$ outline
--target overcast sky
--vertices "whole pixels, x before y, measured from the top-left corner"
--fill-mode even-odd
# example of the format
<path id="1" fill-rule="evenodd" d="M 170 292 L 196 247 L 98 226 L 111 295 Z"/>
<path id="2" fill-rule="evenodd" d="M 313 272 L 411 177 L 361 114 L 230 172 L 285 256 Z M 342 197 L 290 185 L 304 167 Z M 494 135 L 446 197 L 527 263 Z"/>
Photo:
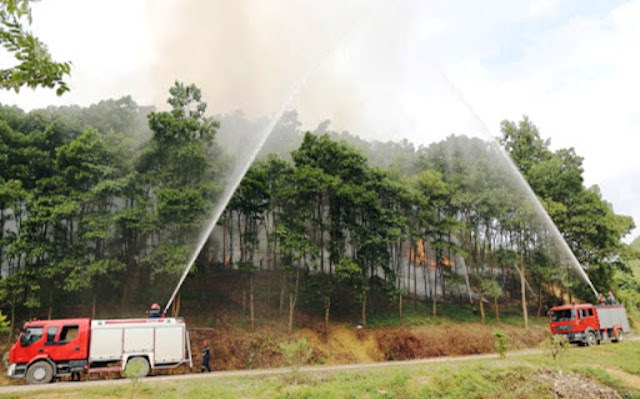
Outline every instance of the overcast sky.
<path id="1" fill-rule="evenodd" d="M 639 108 L 640 72 L 640 1 L 594 0 L 476 1 L 404 1 L 388 2 L 365 0 L 319 1 L 309 0 L 231 0 L 227 1 L 171 0 L 45 0 L 35 3 L 32 30 L 45 41 L 56 59 L 72 61 L 71 92 L 58 99 L 51 91 L 25 89 L 18 95 L 0 91 L 0 102 L 28 109 L 54 104 L 89 104 L 101 99 L 132 95 L 139 104 L 163 105 L 168 87 L 177 79 L 195 83 L 202 87 L 211 113 L 224 113 L 240 108 L 250 115 L 272 115 L 292 98 L 290 106 L 298 109 L 305 127 L 312 128 L 321 120 L 331 119 L 334 130 L 347 129 L 362 136 L 380 139 L 408 139 L 424 145 L 454 133 L 498 136 L 501 119 L 519 120 L 526 113 L 539 128 L 543 137 L 551 139 L 553 148 L 574 147 L 584 160 L 586 185 L 598 184 L 616 212 L 633 216 L 640 224 Z M 6 55 L 0 54 L 0 65 L 7 65 Z"/>

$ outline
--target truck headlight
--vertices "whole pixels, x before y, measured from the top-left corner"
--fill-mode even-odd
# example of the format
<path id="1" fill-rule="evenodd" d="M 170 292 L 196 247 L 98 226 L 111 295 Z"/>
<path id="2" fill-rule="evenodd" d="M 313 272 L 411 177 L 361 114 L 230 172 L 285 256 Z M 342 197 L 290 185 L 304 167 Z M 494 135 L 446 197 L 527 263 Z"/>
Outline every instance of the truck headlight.
<path id="1" fill-rule="evenodd" d="M 7 371 L 7 377 L 12 377 L 15 372 L 16 365 L 15 363 L 11 363 L 8 368 Z"/>

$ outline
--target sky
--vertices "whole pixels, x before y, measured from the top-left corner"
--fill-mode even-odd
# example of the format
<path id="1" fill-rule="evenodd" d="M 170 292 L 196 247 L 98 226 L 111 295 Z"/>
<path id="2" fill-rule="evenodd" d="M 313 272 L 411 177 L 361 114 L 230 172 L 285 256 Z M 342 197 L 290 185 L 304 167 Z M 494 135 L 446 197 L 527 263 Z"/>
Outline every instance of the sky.
<path id="1" fill-rule="evenodd" d="M 636 74 L 640 69 L 640 0 L 538 0 L 452 1 L 300 0 L 214 0 L 43 0 L 34 4 L 32 29 L 47 45 L 56 60 L 72 62 L 71 92 L 57 98 L 52 91 L 23 89 L 19 94 L 0 92 L 0 102 L 30 109 L 51 105 L 74 104 L 87 105 L 102 99 L 131 95 L 139 104 L 164 106 L 167 90 L 175 79 L 195 83 L 202 88 L 212 114 L 242 109 L 249 116 L 274 116 L 282 107 L 297 108 L 304 127 L 311 129 L 323 120 L 330 119 L 332 128 L 382 140 L 407 138 L 417 144 L 428 144 L 452 133 L 497 137 L 501 120 L 518 120 L 525 114 L 538 126 L 542 136 L 551 140 L 553 149 L 573 147 L 584 160 L 585 185 L 597 184 L 616 212 L 632 216 L 640 225 L 640 162 L 636 159 L 639 146 L 640 114 L 637 104 L 640 82 Z M 11 64 L 5 54 L 0 53 L 0 66 Z M 638 228 L 625 240 L 629 241 L 640 233 Z"/>

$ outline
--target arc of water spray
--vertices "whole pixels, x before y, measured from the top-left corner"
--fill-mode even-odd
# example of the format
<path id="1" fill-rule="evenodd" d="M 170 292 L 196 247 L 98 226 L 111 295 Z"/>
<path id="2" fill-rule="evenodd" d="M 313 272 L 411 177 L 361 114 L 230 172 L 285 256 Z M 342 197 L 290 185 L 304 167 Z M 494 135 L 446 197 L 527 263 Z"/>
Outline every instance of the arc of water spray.
<path id="1" fill-rule="evenodd" d="M 339 46 L 359 24 L 366 17 L 370 17 L 370 13 L 363 14 L 336 40 L 336 44 L 328 48 L 327 54 L 323 57 L 319 57 L 318 61 L 310 66 L 292 88 L 291 91 L 279 109 L 265 129 L 258 143 L 250 153 L 249 161 L 241 167 L 239 176 L 224 193 L 222 199 L 218 204 L 213 213 L 205 230 L 203 230 L 198 239 L 198 243 L 171 296 L 162 314 L 167 314 L 169 309 L 192 267 L 226 207 L 259 152 L 262 148 L 278 122 L 284 113 L 305 85 L 312 73 L 321 66 L 326 56 L 332 54 Z"/>
<path id="2" fill-rule="evenodd" d="M 313 66 L 293 88 L 286 100 L 267 126 L 262 134 L 259 142 L 251 152 L 248 162 L 241 167 L 239 176 L 225 192 L 223 198 L 216 207 L 210 220 L 207 226 L 200 235 L 198 239 L 198 243 L 185 269 L 164 310 L 164 314 L 166 314 L 205 244 L 216 225 L 222 213 L 233 196 L 240 183 L 273 130 L 275 126 L 305 83 L 311 73 L 317 66 Z"/>
<path id="3" fill-rule="evenodd" d="M 501 153 L 507 161 L 514 173 L 518 181 L 530 196 L 539 215 L 541 215 L 551 229 L 551 233 L 558 240 L 563 251 L 571 262 L 574 269 L 582 280 L 589 286 L 597 298 L 599 294 L 583 268 L 573 252 L 569 247 L 566 241 L 549 215 L 546 211 L 533 190 L 522 174 L 518 169 L 511 157 L 501 145 L 497 145 Z M 462 94 L 461 92 L 445 74 L 441 72 L 443 78 L 455 95 L 457 100 L 464 105 L 472 116 L 479 124 L 486 136 L 487 134 L 495 144 L 495 137 L 492 136 L 488 127 L 475 111 L 475 110 Z"/>

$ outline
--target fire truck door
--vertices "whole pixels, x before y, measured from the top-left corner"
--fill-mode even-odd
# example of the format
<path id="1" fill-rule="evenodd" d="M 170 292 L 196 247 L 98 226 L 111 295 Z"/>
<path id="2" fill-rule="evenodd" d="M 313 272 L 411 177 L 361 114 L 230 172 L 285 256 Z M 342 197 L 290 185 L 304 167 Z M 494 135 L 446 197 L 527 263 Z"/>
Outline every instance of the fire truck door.
<path id="1" fill-rule="evenodd" d="M 53 360 L 80 360 L 86 358 L 86 349 L 80 339 L 79 329 L 79 325 L 75 324 L 63 324 L 58 335 L 49 350 L 50 356 Z"/>
<path id="2" fill-rule="evenodd" d="M 44 327 L 42 326 L 34 325 L 26 328 L 20 337 L 20 349 L 16 362 L 20 363 L 25 362 L 30 362 L 35 357 L 44 353 Z"/>

